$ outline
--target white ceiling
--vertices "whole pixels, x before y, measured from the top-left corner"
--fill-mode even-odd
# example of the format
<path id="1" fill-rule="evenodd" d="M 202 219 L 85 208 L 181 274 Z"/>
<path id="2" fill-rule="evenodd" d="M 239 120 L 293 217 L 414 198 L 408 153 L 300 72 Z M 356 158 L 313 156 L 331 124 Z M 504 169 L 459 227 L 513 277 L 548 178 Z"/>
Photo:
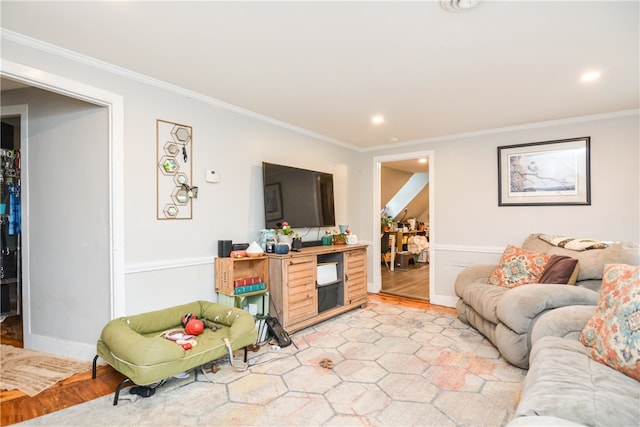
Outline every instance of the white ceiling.
<path id="1" fill-rule="evenodd" d="M 1 0 L 1 27 L 194 91 L 216 99 L 362 149 L 450 135 L 579 116 L 640 108 L 639 69 L 640 35 L 638 1 L 484 1 L 472 10 L 455 14 L 441 9 L 439 1 L 230 2 L 196 1 L 38 2 Z M 578 82 L 581 72 L 600 69 L 602 78 L 589 84 Z M 375 126 L 369 121 L 373 114 L 385 115 L 385 123 Z"/>

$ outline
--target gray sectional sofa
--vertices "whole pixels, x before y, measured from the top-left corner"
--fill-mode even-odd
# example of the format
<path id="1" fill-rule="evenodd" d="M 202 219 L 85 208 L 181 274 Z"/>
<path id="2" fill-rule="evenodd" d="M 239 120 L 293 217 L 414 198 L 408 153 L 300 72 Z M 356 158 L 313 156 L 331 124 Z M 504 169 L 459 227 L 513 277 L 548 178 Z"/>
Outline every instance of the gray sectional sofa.
<path id="1" fill-rule="evenodd" d="M 590 358 L 588 348 L 580 342 L 579 337 L 584 326 L 594 314 L 596 307 L 590 306 L 568 306 L 549 311 L 541 315 L 533 328 L 531 336 L 532 346 L 529 371 L 526 376 L 519 404 L 508 427 L 537 426 L 640 426 L 640 382 L 628 376 Z"/>
<path id="2" fill-rule="evenodd" d="M 489 284 L 489 277 L 497 265 L 472 266 L 460 273 L 454 286 L 458 297 L 457 309 L 460 320 L 473 326 L 493 343 L 508 362 L 528 370 L 514 418 L 509 422 L 508 427 L 537 426 L 640 426 L 640 381 L 593 359 L 589 348 L 580 341 L 581 332 L 599 308 L 599 293 L 606 264 L 640 265 L 640 245 L 636 243 L 617 243 L 602 249 L 579 251 L 564 249 L 546 242 L 537 234 L 532 234 L 522 243 L 522 248 L 537 253 L 564 255 L 578 259 L 578 274 L 575 286 L 564 284 L 529 284 L 511 288 Z"/>
<path id="3" fill-rule="evenodd" d="M 531 331 L 540 315 L 550 310 L 571 305 L 596 305 L 598 298 L 598 290 L 602 283 L 602 273 L 606 264 L 617 263 L 635 265 L 640 265 L 640 246 L 636 243 L 617 243 L 603 249 L 593 249 L 582 251 L 575 251 L 555 246 L 541 239 L 539 234 L 531 234 L 520 247 L 529 251 L 552 255 L 563 255 L 578 259 L 579 272 L 576 285 L 534 284 L 510 288 L 489 284 L 487 280 L 497 265 L 474 265 L 463 270 L 458 276 L 455 283 L 455 292 L 459 298 L 456 306 L 459 318 L 463 322 L 472 326 L 488 338 L 496 347 L 507 361 L 516 366 L 527 369 L 529 365 L 529 355 L 531 348 Z"/>

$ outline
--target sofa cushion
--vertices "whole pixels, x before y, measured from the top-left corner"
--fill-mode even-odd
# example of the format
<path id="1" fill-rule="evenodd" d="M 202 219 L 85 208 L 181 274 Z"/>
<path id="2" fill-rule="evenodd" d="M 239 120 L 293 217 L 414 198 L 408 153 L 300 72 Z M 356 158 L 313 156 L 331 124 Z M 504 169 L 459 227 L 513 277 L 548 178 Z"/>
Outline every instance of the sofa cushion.
<path id="1" fill-rule="evenodd" d="M 576 305 L 596 305 L 598 298 L 597 292 L 579 287 L 553 284 L 545 285 L 526 285 L 509 290 L 500 300 L 496 309 L 496 314 L 500 322 L 504 324 L 514 331 L 520 333 L 529 333 L 536 318 L 543 312 L 561 307 Z"/>
<path id="2" fill-rule="evenodd" d="M 564 236 L 543 234 L 539 238 L 555 246 L 556 246 L 576 251 L 581 251 L 595 249 L 603 249 L 611 245 L 614 242 L 606 242 L 592 239 L 576 238 Z"/>
<path id="3" fill-rule="evenodd" d="M 516 410 L 516 417 L 555 417 L 575 422 L 587 426 L 626 426 L 637 425 L 640 418 L 640 407 L 638 403 L 640 396 L 640 387 L 637 381 L 589 358 L 588 353 L 589 349 L 576 340 L 556 337 L 543 337 L 536 342 L 530 355 L 530 368 L 525 379 L 520 402 Z"/>
<path id="4" fill-rule="evenodd" d="M 481 283 L 472 283 L 464 288 L 463 294 L 461 297 L 465 303 L 486 320 L 494 324 L 498 324 L 497 310 L 498 304 L 503 295 L 509 290 L 509 288 Z"/>
<path id="5" fill-rule="evenodd" d="M 530 251 L 543 253 L 549 255 L 563 255 L 578 259 L 579 263 L 578 284 L 582 281 L 593 280 L 601 280 L 605 264 L 618 263 L 636 265 L 640 265 L 640 244 L 633 242 L 623 242 L 614 244 L 604 249 L 593 249 L 579 252 L 555 246 L 539 238 L 540 234 L 532 234 L 527 237 L 523 243 L 522 248 Z M 592 289 L 597 290 L 597 287 L 591 287 Z"/>
<path id="6" fill-rule="evenodd" d="M 490 284 L 503 286 L 509 288 L 532 283 L 538 283 L 545 269 L 550 257 L 541 253 L 529 251 L 509 244 L 502 255 L 497 267 L 487 280 Z"/>
<path id="7" fill-rule="evenodd" d="M 597 361 L 613 368 L 640 381 L 640 267 L 621 264 L 609 264 L 605 268 L 601 290 L 595 315 L 587 322 L 580 337 L 581 342 L 586 345 L 591 346 L 590 357 Z"/>
<path id="8" fill-rule="evenodd" d="M 532 329 L 530 334 L 532 347 L 535 346 L 536 342 L 543 337 L 552 336 L 579 341 L 581 332 L 588 320 L 592 318 L 596 309 L 595 305 L 571 305 L 560 307 L 547 311 L 540 315 Z M 569 288 L 572 289 L 580 289 L 578 288 Z"/>
<path id="9" fill-rule="evenodd" d="M 549 259 L 549 261 L 540 279 L 540 283 L 547 284 L 564 284 L 575 285 L 577 279 L 579 268 L 577 259 L 571 257 L 559 255 L 552 255 Z"/>

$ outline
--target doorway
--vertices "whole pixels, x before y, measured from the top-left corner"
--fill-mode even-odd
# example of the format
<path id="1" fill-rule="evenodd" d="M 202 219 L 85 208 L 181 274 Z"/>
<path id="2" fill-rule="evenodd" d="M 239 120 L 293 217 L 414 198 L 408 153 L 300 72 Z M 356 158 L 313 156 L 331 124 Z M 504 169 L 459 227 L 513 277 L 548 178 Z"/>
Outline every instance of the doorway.
<path id="1" fill-rule="evenodd" d="M 22 259 L 21 206 L 21 148 L 24 144 L 22 139 L 21 126 L 26 114 L 26 106 L 15 106 L 10 109 L 3 109 L 1 117 L 2 131 L 0 154 L 0 282 L 2 286 L 0 293 L 2 302 L 0 316 L 2 341 L 11 340 L 22 342 L 23 331 L 22 324 L 22 284 L 21 263 Z"/>
<path id="2" fill-rule="evenodd" d="M 374 159 L 377 172 L 376 207 L 380 210 L 376 213 L 380 222 L 378 233 L 380 237 L 380 264 L 374 264 L 374 282 L 379 278 L 379 292 L 428 301 L 431 287 L 430 281 L 432 264 L 430 247 L 433 233 L 433 152 L 427 151 L 406 153 L 401 155 L 383 156 Z M 390 223 L 388 228 L 383 221 L 383 216 Z"/>
<path id="3" fill-rule="evenodd" d="M 26 95 L 29 106 L 29 129 L 34 129 L 28 142 L 23 148 L 23 234 L 23 262 L 22 269 L 23 287 L 22 315 L 24 348 L 88 360 L 95 354 L 95 337 L 106 320 L 122 314 L 124 306 L 123 209 L 122 151 L 123 147 L 123 116 L 122 97 L 60 77 L 7 61 L 2 69 L 3 116 L 12 103 L 19 103 Z M 27 125 L 23 125 L 22 135 L 27 135 Z M 69 320 L 81 318 L 83 322 Z M 10 90 L 23 89 L 28 92 Z"/>

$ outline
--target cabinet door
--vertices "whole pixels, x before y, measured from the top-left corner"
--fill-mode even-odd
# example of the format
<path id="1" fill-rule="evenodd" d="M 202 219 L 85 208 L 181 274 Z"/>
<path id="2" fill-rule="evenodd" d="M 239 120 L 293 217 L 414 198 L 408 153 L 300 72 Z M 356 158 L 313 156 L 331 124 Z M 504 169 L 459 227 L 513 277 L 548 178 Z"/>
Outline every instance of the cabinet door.
<path id="1" fill-rule="evenodd" d="M 306 257 L 295 258 L 285 261 L 287 264 L 286 269 L 287 284 L 286 295 L 287 301 L 284 315 L 285 321 L 284 327 L 313 317 L 318 314 L 317 292 L 316 285 L 316 258 L 312 256 Z"/>
<path id="2" fill-rule="evenodd" d="M 233 287 L 234 273 L 234 268 L 233 259 L 229 258 L 215 258 L 215 291 L 221 293 L 228 295 L 233 295 L 234 285 Z"/>
<path id="3" fill-rule="evenodd" d="M 366 301 L 367 289 L 367 277 L 366 254 L 366 250 L 362 249 L 363 250 L 356 250 L 345 253 L 345 304 L 351 304 L 360 301 Z"/>

